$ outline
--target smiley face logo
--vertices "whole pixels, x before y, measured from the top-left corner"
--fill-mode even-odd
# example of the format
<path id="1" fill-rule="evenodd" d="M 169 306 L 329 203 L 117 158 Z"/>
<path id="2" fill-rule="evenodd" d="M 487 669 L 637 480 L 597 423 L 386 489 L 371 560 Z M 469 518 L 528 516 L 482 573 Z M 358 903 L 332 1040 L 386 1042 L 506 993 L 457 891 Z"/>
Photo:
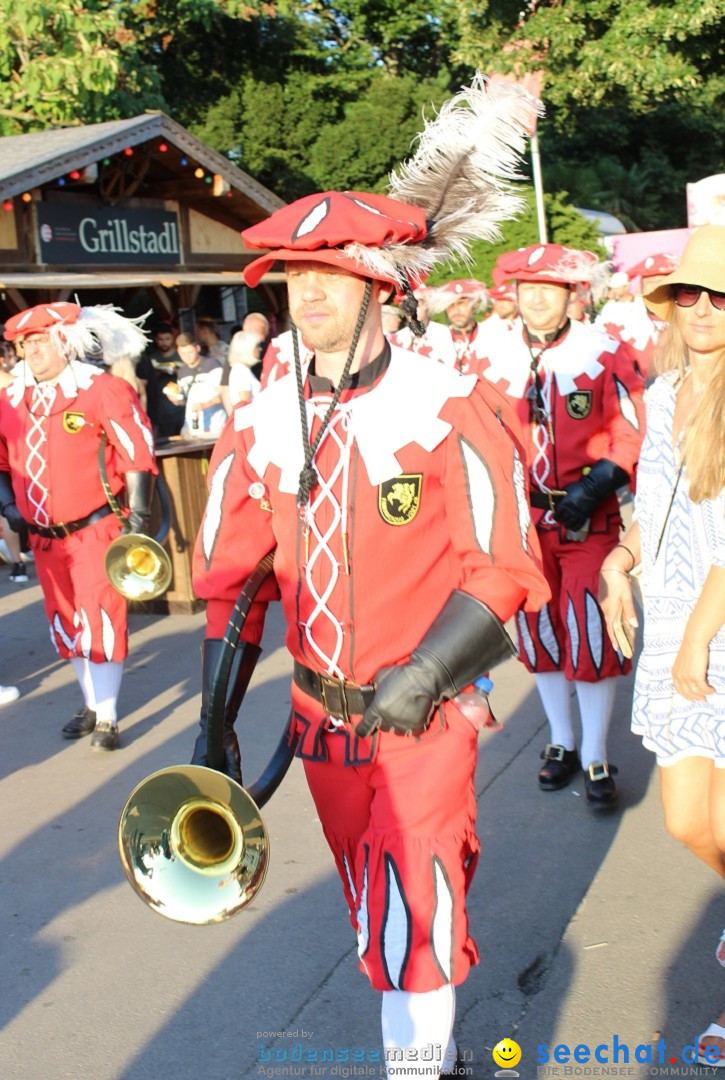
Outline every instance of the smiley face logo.
<path id="1" fill-rule="evenodd" d="M 495 1063 L 505 1069 L 511 1069 L 518 1064 L 521 1058 L 521 1048 L 516 1042 L 509 1038 L 504 1038 L 493 1048 L 492 1055 Z"/>

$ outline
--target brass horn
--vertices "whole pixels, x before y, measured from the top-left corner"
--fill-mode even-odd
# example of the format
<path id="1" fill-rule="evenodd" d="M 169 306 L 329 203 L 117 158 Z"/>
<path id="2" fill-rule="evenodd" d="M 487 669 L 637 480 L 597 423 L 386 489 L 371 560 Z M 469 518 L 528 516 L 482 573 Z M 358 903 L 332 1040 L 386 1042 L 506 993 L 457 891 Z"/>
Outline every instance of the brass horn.
<path id="1" fill-rule="evenodd" d="M 270 575 L 274 552 L 268 553 L 242 588 L 225 634 L 225 647 L 216 669 L 209 698 L 207 724 L 207 759 L 214 768 L 194 765 L 172 767 L 150 775 L 133 790 L 121 814 L 118 831 L 119 854 L 126 876 L 134 890 L 153 910 L 173 920 L 197 924 L 220 922 L 246 907 L 263 884 L 269 860 L 269 840 L 260 810 L 281 783 L 295 754 L 296 739 L 290 735 L 292 715 L 274 753 L 258 780 L 247 790 L 219 771 L 224 759 L 223 736 L 225 716 L 230 721 L 230 706 L 235 717 L 247 686 L 234 661 L 244 623 L 259 588 Z"/>
<path id="2" fill-rule="evenodd" d="M 105 458 L 105 449 L 108 441 L 106 433 L 102 432 L 99 445 L 98 462 L 101 481 L 109 505 L 125 530 L 108 547 L 105 558 L 105 570 L 109 583 L 128 601 L 148 601 L 161 595 L 168 589 L 172 579 L 172 564 L 169 553 L 161 546 L 169 531 L 171 515 L 170 496 L 163 477 L 159 474 L 154 487 L 154 494 L 158 496 L 161 510 L 161 520 L 156 537 L 129 531 L 127 520 L 109 486 Z"/>
<path id="3" fill-rule="evenodd" d="M 150 600 L 163 594 L 170 585 L 172 577 L 172 565 L 169 555 L 157 540 L 140 533 L 127 532 L 113 540 L 106 551 L 105 560 L 106 574 L 112 586 L 127 600 L 142 601 Z"/>

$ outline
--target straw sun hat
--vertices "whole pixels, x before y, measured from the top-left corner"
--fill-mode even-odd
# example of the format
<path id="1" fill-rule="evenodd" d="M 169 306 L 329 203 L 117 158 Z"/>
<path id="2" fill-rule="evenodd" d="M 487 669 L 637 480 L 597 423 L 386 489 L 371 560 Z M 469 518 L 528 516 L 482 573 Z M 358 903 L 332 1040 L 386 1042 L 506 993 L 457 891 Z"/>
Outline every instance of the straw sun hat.
<path id="1" fill-rule="evenodd" d="M 685 247 L 678 267 L 655 289 L 644 296 L 645 303 L 658 317 L 666 319 L 670 316 L 673 303 L 671 286 L 678 284 L 698 285 L 719 292 L 725 292 L 725 226 L 715 225 L 706 225 L 699 228 L 689 238 Z"/>

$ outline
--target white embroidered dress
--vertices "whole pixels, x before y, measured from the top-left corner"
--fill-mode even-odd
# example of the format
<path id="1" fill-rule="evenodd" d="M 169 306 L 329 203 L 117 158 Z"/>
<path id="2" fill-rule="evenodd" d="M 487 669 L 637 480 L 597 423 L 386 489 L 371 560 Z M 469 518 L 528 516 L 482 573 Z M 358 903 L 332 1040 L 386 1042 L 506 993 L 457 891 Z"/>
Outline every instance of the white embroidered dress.
<path id="1" fill-rule="evenodd" d="M 659 765 L 672 764 L 688 755 L 712 758 L 719 767 L 725 767 L 725 628 L 711 641 L 707 682 L 718 691 L 704 702 L 689 702 L 675 691 L 672 680 L 672 667 L 681 643 L 684 629 L 712 565 L 725 567 L 725 488 L 716 499 L 693 503 L 687 493 L 686 470 L 680 478 L 666 523 L 665 518 L 676 483 L 679 465 L 672 444 L 672 428 L 676 396 L 674 372 L 660 377 L 647 392 L 647 428 L 639 464 L 635 513 L 640 525 L 642 548 L 642 585 L 645 603 L 644 644 L 635 679 L 632 730 L 643 737 L 644 746 L 656 753 Z M 660 552 L 655 555 L 661 535 Z"/>

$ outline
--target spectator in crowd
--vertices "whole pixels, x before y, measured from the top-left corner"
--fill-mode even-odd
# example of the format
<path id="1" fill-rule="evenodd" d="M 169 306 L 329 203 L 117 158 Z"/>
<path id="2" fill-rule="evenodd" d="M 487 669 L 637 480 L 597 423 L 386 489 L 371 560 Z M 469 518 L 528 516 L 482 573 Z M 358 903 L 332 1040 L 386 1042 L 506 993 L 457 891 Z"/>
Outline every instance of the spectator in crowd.
<path id="1" fill-rule="evenodd" d="M 161 438 L 179 435 L 184 424 L 185 410 L 185 400 L 179 389 L 177 378 L 178 367 L 181 362 L 175 347 L 175 334 L 173 326 L 168 323 L 161 323 L 153 330 L 153 347 L 139 359 L 135 374 L 145 387 L 148 413 L 156 435 Z"/>
<path id="2" fill-rule="evenodd" d="M 230 343 L 228 359 L 230 367 L 229 383 L 226 396 L 229 403 L 227 410 L 229 414 L 237 404 L 250 401 L 259 391 L 260 383 L 253 373 L 260 361 L 264 340 L 259 334 L 243 330 L 235 334 Z"/>
<path id="3" fill-rule="evenodd" d="M 529 496 L 553 600 L 536 615 L 518 614 L 519 648 L 522 661 L 533 672 L 551 732 L 537 780 L 542 791 L 555 791 L 567 785 L 583 766 L 587 804 L 594 810 L 610 810 L 618 801 L 613 769 L 608 763 L 607 738 L 617 679 L 629 670 L 629 661 L 609 645 L 596 599 L 600 566 L 605 555 L 617 544 L 621 525 L 617 490 L 632 479 L 643 432 L 642 400 L 643 386 L 626 348 L 587 325 L 571 321 L 566 309 L 578 283 L 589 281 L 597 259 L 593 254 L 546 243 L 501 255 L 493 279 L 516 281 L 520 322 L 516 331 L 488 339 L 490 353 L 482 374 L 509 397 L 526 432 Z M 572 700 L 572 683 L 578 703 L 582 729 L 581 748 L 577 753 Z"/>
<path id="4" fill-rule="evenodd" d="M 202 348 L 203 355 L 210 358 L 222 367 L 226 360 L 229 346 L 221 338 L 218 332 L 216 321 L 208 316 L 201 316 L 196 321 L 196 338 Z"/>
<path id="5" fill-rule="evenodd" d="M 181 362 L 177 372 L 177 382 L 185 403 L 185 418 L 184 429 L 194 436 L 217 436 L 225 423 L 227 415 L 222 400 L 220 385 L 222 368 L 211 356 L 203 356 L 200 343 L 190 334 L 182 333 L 177 336 L 175 344 Z"/>
<path id="6" fill-rule="evenodd" d="M 632 729 L 656 755 L 666 828 L 722 879 L 725 875 L 725 447 L 723 420 L 725 416 L 725 226 L 701 226 L 689 239 L 679 266 L 645 297 L 648 306 L 671 327 L 668 348 L 659 361 L 662 373 L 648 390 L 646 432 L 638 467 L 635 523 L 602 563 L 600 600 L 612 644 L 633 635 L 637 622 L 629 574 L 640 563 L 644 611 L 644 643 L 635 678 Z M 725 1066 L 725 1011 L 699 1038 L 699 1063 Z M 716 946 L 716 958 L 725 967 L 725 930 Z"/>
<path id="7" fill-rule="evenodd" d="M 116 350 L 125 355 L 139 354 L 146 340 L 139 326 L 107 307 L 82 308 L 74 303 L 43 303 L 13 316 L 4 326 L 7 340 L 23 342 L 24 358 L 12 383 L 0 393 L 0 511 L 17 531 L 28 528 L 53 642 L 60 656 L 71 660 L 86 705 L 61 730 L 66 739 L 92 734 L 92 749 L 113 751 L 119 745 L 117 699 L 128 644 L 126 603 L 105 577 L 105 556 L 110 543 L 120 535 L 122 526 L 110 507 L 99 465 L 100 440 L 105 436 L 104 463 L 107 487 L 115 497 L 125 488 L 130 528 L 147 534 L 155 467 L 151 429 L 135 392 L 126 382 L 81 361 L 95 351 L 112 361 Z"/>
<path id="8" fill-rule="evenodd" d="M 263 342 L 259 359 L 251 369 L 252 374 L 260 383 L 263 378 L 263 367 L 270 341 L 270 322 L 262 312 L 255 311 L 248 313 L 239 329 L 243 331 L 252 333 L 261 338 Z M 221 388 L 222 400 L 228 415 L 230 415 L 233 407 L 228 390 L 230 373 L 230 365 L 228 354 L 222 369 Z M 270 358 L 270 367 L 274 364 Z"/>

